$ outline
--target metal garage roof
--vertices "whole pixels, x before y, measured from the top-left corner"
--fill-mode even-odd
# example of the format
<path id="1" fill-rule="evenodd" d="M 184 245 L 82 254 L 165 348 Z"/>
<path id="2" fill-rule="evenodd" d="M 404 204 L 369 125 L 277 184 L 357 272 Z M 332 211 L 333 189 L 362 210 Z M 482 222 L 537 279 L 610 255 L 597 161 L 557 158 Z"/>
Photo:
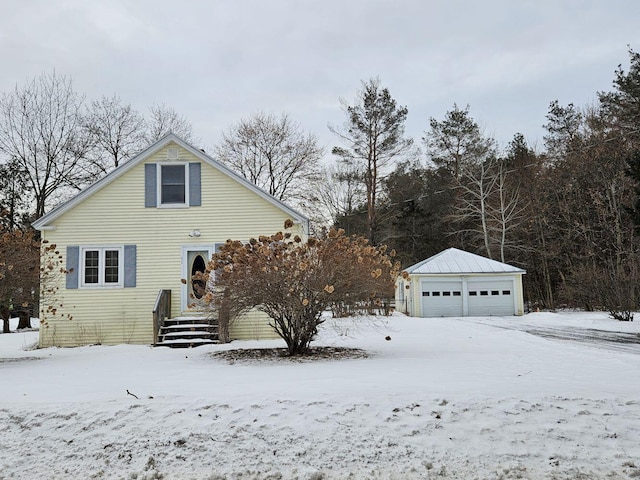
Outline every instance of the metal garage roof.
<path id="1" fill-rule="evenodd" d="M 500 262 L 478 255 L 454 248 L 450 248 L 433 256 L 406 269 L 409 274 L 438 274 L 491 273 L 525 273 L 525 270 Z"/>

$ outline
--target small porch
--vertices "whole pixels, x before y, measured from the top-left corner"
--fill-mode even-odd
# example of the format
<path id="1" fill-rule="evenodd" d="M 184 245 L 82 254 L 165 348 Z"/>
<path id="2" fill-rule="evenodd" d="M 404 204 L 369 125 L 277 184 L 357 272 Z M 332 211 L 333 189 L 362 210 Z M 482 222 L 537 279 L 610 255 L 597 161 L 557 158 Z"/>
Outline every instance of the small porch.
<path id="1" fill-rule="evenodd" d="M 217 318 L 213 318 L 210 313 L 200 312 L 189 312 L 189 314 L 171 318 L 171 290 L 164 289 L 159 291 L 153 311 L 154 333 L 153 346 L 166 346 L 172 348 L 190 348 L 203 345 L 219 343 L 219 327 Z"/>

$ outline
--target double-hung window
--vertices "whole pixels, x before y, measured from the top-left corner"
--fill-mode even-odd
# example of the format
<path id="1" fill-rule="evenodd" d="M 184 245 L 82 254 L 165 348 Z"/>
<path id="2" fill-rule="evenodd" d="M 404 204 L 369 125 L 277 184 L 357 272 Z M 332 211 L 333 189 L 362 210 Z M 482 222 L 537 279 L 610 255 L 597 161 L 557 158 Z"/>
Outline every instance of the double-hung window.
<path id="1" fill-rule="evenodd" d="M 196 207 L 202 205 L 201 190 L 201 162 L 182 162 L 173 162 L 145 163 L 144 182 L 144 208 L 177 208 Z"/>
<path id="2" fill-rule="evenodd" d="M 123 256 L 122 247 L 83 247 L 81 253 L 81 278 L 83 287 L 97 287 L 122 286 L 123 282 L 123 273 L 122 262 Z"/>
<path id="3" fill-rule="evenodd" d="M 160 164 L 158 171 L 159 178 L 158 181 L 158 187 L 159 189 L 158 196 L 161 206 L 186 206 L 189 197 L 187 175 L 188 164 L 183 163 L 181 164 Z"/>

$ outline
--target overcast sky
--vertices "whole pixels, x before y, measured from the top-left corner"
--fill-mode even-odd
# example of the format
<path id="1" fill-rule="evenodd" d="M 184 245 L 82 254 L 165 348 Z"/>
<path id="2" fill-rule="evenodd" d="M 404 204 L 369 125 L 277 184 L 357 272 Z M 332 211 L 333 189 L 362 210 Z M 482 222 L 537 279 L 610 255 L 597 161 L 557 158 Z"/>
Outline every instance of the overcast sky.
<path id="1" fill-rule="evenodd" d="M 595 100 L 597 91 L 610 90 L 617 64 L 628 67 L 628 46 L 640 51 L 640 0 L 632 0 L 242 0 L 175 1 L 157 0 L 3 0 L 0 18 L 0 91 L 5 92 L 41 73 L 53 71 L 73 78 L 74 88 L 90 99 L 116 94 L 142 112 L 154 103 L 166 103 L 190 120 L 204 147 L 209 149 L 232 124 L 259 111 L 286 113 L 329 148 L 337 143 L 326 124 L 341 125 L 345 118 L 338 99 L 353 102 L 362 80 L 378 76 L 400 105 L 408 106 L 407 134 L 420 142 L 431 116 L 441 120 L 454 103 L 470 106 L 471 115 L 504 147 L 516 132 L 522 132 L 530 143 L 541 147 L 545 115 L 551 99 L 583 106 Z"/>

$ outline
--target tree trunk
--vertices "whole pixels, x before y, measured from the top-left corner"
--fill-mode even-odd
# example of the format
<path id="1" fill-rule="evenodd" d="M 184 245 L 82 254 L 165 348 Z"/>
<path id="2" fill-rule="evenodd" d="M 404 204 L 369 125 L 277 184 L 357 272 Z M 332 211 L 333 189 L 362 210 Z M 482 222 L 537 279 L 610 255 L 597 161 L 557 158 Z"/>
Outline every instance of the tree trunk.
<path id="1" fill-rule="evenodd" d="M 218 319 L 218 339 L 219 343 L 230 343 L 230 336 L 229 332 L 230 320 L 229 312 L 225 309 L 220 309 Z"/>
<path id="2" fill-rule="evenodd" d="M 21 310 L 19 313 L 19 317 L 18 330 L 23 329 L 31 329 L 31 318 L 30 311 L 28 310 Z"/>
<path id="3" fill-rule="evenodd" d="M 9 323 L 10 313 L 9 308 L 5 306 L 0 306 L 0 314 L 2 318 L 3 322 L 3 329 L 2 333 L 10 333 L 10 321 Z"/>

